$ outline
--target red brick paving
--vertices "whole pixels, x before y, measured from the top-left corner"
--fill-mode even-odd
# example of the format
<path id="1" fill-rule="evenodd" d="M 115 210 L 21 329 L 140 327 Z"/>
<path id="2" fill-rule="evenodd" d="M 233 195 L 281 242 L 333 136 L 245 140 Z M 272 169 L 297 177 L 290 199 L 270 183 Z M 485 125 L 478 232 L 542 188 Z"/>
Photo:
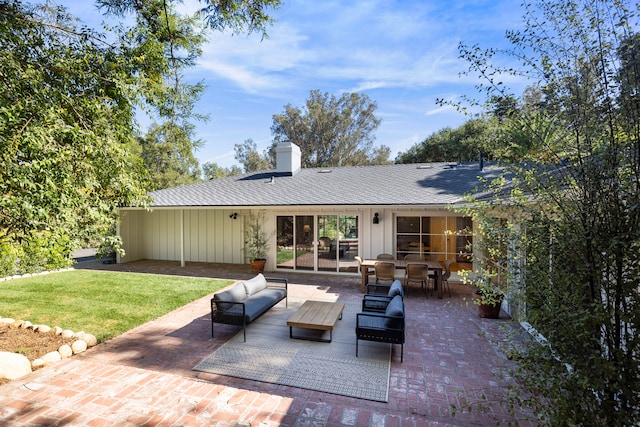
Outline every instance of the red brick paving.
<path id="1" fill-rule="evenodd" d="M 472 304 L 467 305 L 463 298 L 471 296 L 467 287 L 452 284 L 452 298 L 419 297 L 415 292 L 406 300 L 407 326 L 404 363 L 400 363 L 399 347 L 394 348 L 390 376 L 389 403 L 375 402 L 308 390 L 192 371 L 192 367 L 238 332 L 237 327 L 216 324 L 216 338 L 211 338 L 208 296 L 75 356 L 39 370 L 28 376 L 0 387 L 0 425 L 5 426 L 264 426 L 379 426 L 383 427 L 430 426 L 478 426 L 515 423 L 533 426 L 524 413 L 509 414 L 505 391 L 513 384 L 507 370 L 513 366 L 500 348 L 507 341 L 505 331 L 518 331 L 518 325 L 507 320 L 486 320 L 478 317 Z M 193 263 L 182 269 L 177 263 L 142 261 L 123 265 L 83 264 L 78 267 L 237 279 L 252 277 L 245 266 Z M 359 277 L 278 272 L 273 275 L 288 277 L 290 284 L 290 295 L 299 297 L 328 293 L 338 294 L 341 301 L 360 301 Z M 458 410 L 452 416 L 452 405 L 462 406 L 467 404 L 475 408 L 471 412 Z"/>

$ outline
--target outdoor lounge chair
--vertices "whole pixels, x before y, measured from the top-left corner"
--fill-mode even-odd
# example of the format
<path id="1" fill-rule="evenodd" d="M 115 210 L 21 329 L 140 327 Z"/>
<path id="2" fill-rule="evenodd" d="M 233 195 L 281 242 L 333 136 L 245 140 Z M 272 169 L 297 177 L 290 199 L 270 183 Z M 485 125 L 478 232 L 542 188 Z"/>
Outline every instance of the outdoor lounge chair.
<path id="1" fill-rule="evenodd" d="M 363 312 L 357 314 L 356 332 L 356 358 L 358 355 L 358 344 L 359 340 L 381 342 L 401 345 L 401 363 L 403 360 L 403 347 L 405 340 L 405 313 L 403 300 L 400 295 L 396 295 L 387 306 L 385 313 L 371 312 Z"/>
<path id="2" fill-rule="evenodd" d="M 391 286 L 372 284 L 367 285 L 367 293 L 364 295 L 362 303 L 362 312 L 385 312 L 388 305 L 395 296 L 399 295 L 404 299 L 404 292 L 402 284 L 399 280 L 395 280 Z M 384 288 L 386 292 L 381 294 L 380 288 Z"/>

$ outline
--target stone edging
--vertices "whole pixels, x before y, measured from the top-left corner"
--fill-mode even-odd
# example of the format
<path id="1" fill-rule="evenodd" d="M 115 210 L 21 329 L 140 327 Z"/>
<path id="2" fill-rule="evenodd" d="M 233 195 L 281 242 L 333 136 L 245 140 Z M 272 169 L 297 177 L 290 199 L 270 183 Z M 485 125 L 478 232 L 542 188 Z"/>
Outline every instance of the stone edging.
<path id="1" fill-rule="evenodd" d="M 36 369 L 60 360 L 85 351 L 87 348 L 97 345 L 97 340 L 95 336 L 84 331 L 74 332 L 70 330 L 64 330 L 57 326 L 53 328 L 46 325 L 34 325 L 29 321 L 15 320 L 11 318 L 0 318 L 0 324 L 5 324 L 12 328 L 32 329 L 36 332 L 47 333 L 53 330 L 55 335 L 59 335 L 65 338 L 78 338 L 71 345 L 67 344 L 62 345 L 57 351 L 50 352 L 43 356 L 31 362 L 32 369 Z"/>
<path id="2" fill-rule="evenodd" d="M 50 352 L 40 358 L 30 361 L 25 356 L 18 353 L 0 352 L 0 367 L 5 366 L 11 366 L 8 370 L 12 372 L 4 372 L 0 368 L 0 378 L 16 379 L 29 373 L 33 370 L 40 368 L 82 352 L 88 348 L 97 345 L 97 340 L 95 336 L 84 331 L 74 332 L 70 330 L 64 330 L 57 326 L 53 328 L 46 325 L 40 325 L 34 324 L 29 321 L 17 320 L 17 321 L 12 318 L 2 318 L 0 315 L 0 324 L 5 324 L 12 328 L 32 329 L 36 332 L 47 333 L 53 330 L 56 335 L 60 335 L 65 338 L 77 338 L 71 345 L 67 344 L 62 345 L 57 351 Z M 31 273 L 0 278 L 0 282 L 10 280 L 35 276 L 64 271 L 73 271 L 73 268 L 67 268 L 53 271 L 46 271 L 38 273 Z M 21 359 L 16 365 L 16 359 Z"/>

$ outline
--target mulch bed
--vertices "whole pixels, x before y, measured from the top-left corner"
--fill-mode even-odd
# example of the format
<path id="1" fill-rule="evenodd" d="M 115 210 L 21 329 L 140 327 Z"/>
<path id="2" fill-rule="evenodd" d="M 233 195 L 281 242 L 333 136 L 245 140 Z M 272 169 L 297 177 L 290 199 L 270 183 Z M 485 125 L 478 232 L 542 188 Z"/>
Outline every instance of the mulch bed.
<path id="1" fill-rule="evenodd" d="M 37 332 L 32 329 L 16 328 L 12 328 L 7 325 L 0 325 L 0 351 L 14 352 L 23 354 L 31 361 L 41 357 L 50 352 L 58 350 L 63 344 L 72 344 L 77 338 L 64 338 L 56 334 L 52 331 L 45 333 L 41 333 Z M 0 379 L 0 386 L 10 380 Z"/>

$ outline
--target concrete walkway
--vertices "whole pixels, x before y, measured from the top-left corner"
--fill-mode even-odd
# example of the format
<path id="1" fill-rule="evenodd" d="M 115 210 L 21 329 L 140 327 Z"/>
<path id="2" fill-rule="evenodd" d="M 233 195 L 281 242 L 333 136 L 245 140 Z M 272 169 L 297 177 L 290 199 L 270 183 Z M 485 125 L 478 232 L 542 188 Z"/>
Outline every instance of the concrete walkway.
<path id="1" fill-rule="evenodd" d="M 0 387 L 0 425 L 5 426 L 381 426 L 479 426 L 502 424 L 533 425 L 519 409 L 514 415 L 508 412 L 507 387 L 514 385 L 508 371 L 515 366 L 502 351 L 512 337 L 522 333 L 517 324 L 506 319 L 487 320 L 477 317 L 475 306 L 463 300 L 470 297 L 470 287 L 452 284 L 452 297 L 426 298 L 415 291 L 406 299 L 407 327 L 404 363 L 400 363 L 399 349 L 393 349 L 388 403 L 374 402 L 313 391 L 192 371 L 192 367 L 240 330 L 236 327 L 216 324 L 216 337 L 211 339 L 209 295 L 71 358 L 39 370 L 28 376 Z M 120 265 L 108 265 L 94 261 L 81 263 L 76 267 L 150 273 L 188 275 L 239 280 L 252 276 L 247 266 L 195 263 L 182 268 L 177 263 L 144 261 Z M 290 296 L 309 297 L 325 293 L 337 294 L 340 301 L 360 301 L 359 277 L 290 273 L 276 273 L 290 280 Z M 472 412 L 460 410 L 470 404 Z"/>

